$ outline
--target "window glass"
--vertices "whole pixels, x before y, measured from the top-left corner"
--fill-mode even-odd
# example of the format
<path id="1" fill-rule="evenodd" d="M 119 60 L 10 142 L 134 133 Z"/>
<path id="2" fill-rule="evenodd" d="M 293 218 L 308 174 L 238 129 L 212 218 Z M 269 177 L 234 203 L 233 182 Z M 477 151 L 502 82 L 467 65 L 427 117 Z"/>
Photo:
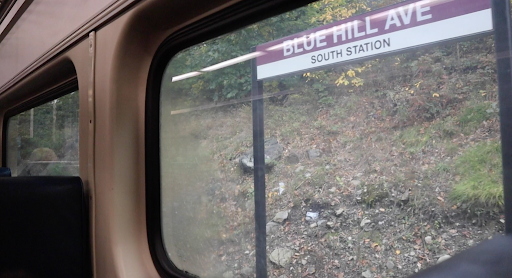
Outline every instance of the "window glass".
<path id="1" fill-rule="evenodd" d="M 405 277 L 426 268 L 502 231 L 504 227 L 501 154 L 496 67 L 493 34 L 487 29 L 474 36 L 420 47 L 408 46 L 401 50 L 317 68 L 300 70 L 298 66 L 283 74 L 277 63 L 266 69 L 277 74 L 263 81 L 268 274 L 273 277 Z M 170 61 L 163 77 L 160 116 L 162 230 L 165 247 L 173 263 L 180 269 L 202 277 L 255 277 L 255 249 L 252 100 L 251 95 L 251 59 L 262 53 L 251 56 L 251 47 L 372 11 L 386 11 L 383 23 L 373 22 L 351 32 L 350 36 L 372 34 L 376 30 L 399 28 L 425 20 L 436 20 L 436 8 L 425 3 L 447 3 L 451 1 L 409 1 L 396 7 L 390 17 L 386 7 L 400 2 L 393 0 L 340 1 L 323 0 L 183 50 Z M 376 37 L 369 43 L 343 47 L 343 55 L 368 52 L 386 46 L 405 45 L 415 38 L 410 35 L 405 37 Z M 280 50 L 293 57 L 323 43 L 320 32 L 312 40 L 308 31 L 290 38 Z M 337 52 L 317 52 L 306 57 L 310 63 L 336 58 Z M 422 25 L 421 38 L 447 31 L 440 25 Z M 470 27 L 466 24 L 453 27 L 454 32 L 465 33 Z"/>
<path id="2" fill-rule="evenodd" d="M 28 110 L 9 118 L 7 125 L 7 167 L 11 168 L 12 176 L 79 176 L 79 93 L 76 91 L 64 96 Z"/>

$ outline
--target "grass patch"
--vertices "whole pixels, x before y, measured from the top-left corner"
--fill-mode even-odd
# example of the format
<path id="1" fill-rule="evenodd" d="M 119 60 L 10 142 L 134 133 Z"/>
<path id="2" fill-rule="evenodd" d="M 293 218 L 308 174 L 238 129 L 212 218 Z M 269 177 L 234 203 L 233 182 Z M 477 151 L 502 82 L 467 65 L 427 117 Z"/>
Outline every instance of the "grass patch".
<path id="1" fill-rule="evenodd" d="M 431 138 L 430 132 L 425 132 L 421 130 L 421 127 L 411 127 L 404 130 L 398 135 L 396 139 L 398 139 L 409 153 L 414 154 L 422 150 L 427 144 Z"/>
<path id="2" fill-rule="evenodd" d="M 436 171 L 443 173 L 448 173 L 450 170 L 450 166 L 446 163 L 444 162 L 440 162 L 442 163 L 437 164 L 435 168 L 436 168 Z"/>
<path id="3" fill-rule="evenodd" d="M 269 136 L 278 134 L 276 135 L 281 138 L 285 140 L 291 140 L 302 134 L 302 130 L 304 129 L 304 125 L 308 123 L 308 113 L 304 113 L 304 109 L 292 109 L 285 107 L 274 105 L 267 105 L 265 108 L 265 129 Z"/>
<path id="4" fill-rule="evenodd" d="M 439 138 L 443 139 L 447 139 L 451 138 L 460 132 L 456 121 L 453 117 L 449 116 L 437 122 L 436 122 L 429 127 L 432 133 L 436 134 Z"/>
<path id="5" fill-rule="evenodd" d="M 454 156 L 458 153 L 460 148 L 459 147 L 458 145 L 448 141 L 444 143 L 445 152 L 450 156 Z"/>
<path id="6" fill-rule="evenodd" d="M 482 122 L 490 119 L 495 116 L 494 110 L 492 109 L 492 105 L 488 102 L 484 102 L 469 106 L 462 110 L 458 117 L 458 121 L 461 127 L 461 131 L 466 135 L 468 135 L 475 131 Z"/>
<path id="7" fill-rule="evenodd" d="M 502 185 L 502 173 L 501 146 L 499 142 L 493 142 L 487 143 L 483 142 L 469 149 L 455 160 L 455 166 L 456 170 L 460 177 L 460 181 L 455 186 L 449 196 L 452 201 L 466 204 L 470 206 L 478 206 L 486 209 L 499 208 L 503 208 L 504 199 Z"/>

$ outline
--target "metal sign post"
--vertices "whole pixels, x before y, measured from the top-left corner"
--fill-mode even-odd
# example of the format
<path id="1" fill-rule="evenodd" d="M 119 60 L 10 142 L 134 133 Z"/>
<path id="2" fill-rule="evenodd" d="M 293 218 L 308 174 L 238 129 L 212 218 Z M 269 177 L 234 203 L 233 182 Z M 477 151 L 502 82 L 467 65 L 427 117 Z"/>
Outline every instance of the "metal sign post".
<path id="1" fill-rule="evenodd" d="M 251 62 L 252 74 L 252 90 L 253 134 L 254 175 L 254 190 L 255 212 L 256 253 L 256 278 L 267 278 L 266 242 L 266 211 L 265 188 L 265 166 L 264 143 L 264 113 L 263 90 L 263 83 L 257 79 L 256 60 L 252 58 Z M 254 52 L 254 46 L 251 50 Z"/>
<path id="2" fill-rule="evenodd" d="M 503 178 L 505 213 L 506 220 L 505 225 L 505 234 L 512 234 L 512 139 L 512 70 L 511 72 L 512 63 L 511 59 L 512 55 L 511 25 L 510 14 L 510 2 L 507 0 L 493 0 L 493 17 L 495 40 L 496 57 L 497 61 L 498 87 L 500 114 L 500 122 L 502 150 L 502 156 Z"/>

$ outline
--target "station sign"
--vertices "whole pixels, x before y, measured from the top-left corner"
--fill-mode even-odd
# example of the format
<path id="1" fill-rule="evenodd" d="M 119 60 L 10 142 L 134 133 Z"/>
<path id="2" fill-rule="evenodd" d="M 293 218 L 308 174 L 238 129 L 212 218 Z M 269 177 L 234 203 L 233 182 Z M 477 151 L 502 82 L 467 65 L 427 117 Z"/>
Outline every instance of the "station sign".
<path id="1" fill-rule="evenodd" d="M 405 51 L 416 47 L 488 33 L 493 30 L 491 4 L 491 0 L 414 0 L 401 3 L 295 34 L 257 46 L 255 51 L 258 80 L 294 73 L 298 73 L 333 66 L 340 63 L 351 62 L 370 58 L 390 53 Z"/>

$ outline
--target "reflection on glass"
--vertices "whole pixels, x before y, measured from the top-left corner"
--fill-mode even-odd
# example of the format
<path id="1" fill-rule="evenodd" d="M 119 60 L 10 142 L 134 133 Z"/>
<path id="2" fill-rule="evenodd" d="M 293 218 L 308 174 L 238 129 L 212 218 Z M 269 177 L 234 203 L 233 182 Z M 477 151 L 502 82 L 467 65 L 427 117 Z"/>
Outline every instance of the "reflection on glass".
<path id="1" fill-rule="evenodd" d="M 79 141 L 79 93 L 77 91 L 31 109 L 9 118 L 7 126 L 7 165 L 11 170 L 13 176 L 79 176 L 79 155 L 78 151 Z"/>
<path id="2" fill-rule="evenodd" d="M 264 81 L 264 104 L 267 224 L 267 252 L 269 277 L 405 277 L 437 263 L 503 230 L 503 196 L 501 180 L 502 173 L 496 73 L 493 36 L 488 35 L 413 51 Z M 391 4 L 398 1 L 320 1 L 303 8 L 275 17 L 181 52 L 169 63 L 162 86 L 161 117 L 162 216 L 164 240 L 170 259 L 181 269 L 203 277 L 254 277 L 254 235 L 252 157 L 251 70 L 249 61 L 222 64 L 247 55 L 253 46 Z"/>

